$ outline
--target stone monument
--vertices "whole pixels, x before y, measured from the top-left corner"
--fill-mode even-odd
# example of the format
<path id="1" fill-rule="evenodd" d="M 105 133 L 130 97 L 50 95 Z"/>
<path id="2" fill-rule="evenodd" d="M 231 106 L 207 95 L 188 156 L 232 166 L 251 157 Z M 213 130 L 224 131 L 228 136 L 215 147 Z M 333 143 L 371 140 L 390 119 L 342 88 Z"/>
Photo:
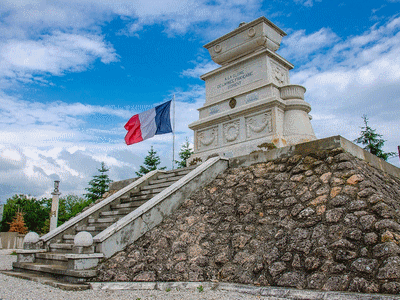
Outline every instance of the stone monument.
<path id="1" fill-rule="evenodd" d="M 209 43 L 204 46 L 209 52 L 213 61 L 222 66 L 201 76 L 206 86 L 206 100 L 204 106 L 199 109 L 199 120 L 189 125 L 190 129 L 194 130 L 194 152 L 188 163 L 200 163 L 215 155 L 229 158 L 248 154 L 254 151 L 287 146 L 309 141 L 316 139 L 308 114 L 311 109 L 311 105 L 304 101 L 305 87 L 290 84 L 289 72 L 294 66 L 276 53 L 280 46 L 281 39 L 287 34 L 263 16 L 249 23 L 241 23 L 237 29 Z"/>

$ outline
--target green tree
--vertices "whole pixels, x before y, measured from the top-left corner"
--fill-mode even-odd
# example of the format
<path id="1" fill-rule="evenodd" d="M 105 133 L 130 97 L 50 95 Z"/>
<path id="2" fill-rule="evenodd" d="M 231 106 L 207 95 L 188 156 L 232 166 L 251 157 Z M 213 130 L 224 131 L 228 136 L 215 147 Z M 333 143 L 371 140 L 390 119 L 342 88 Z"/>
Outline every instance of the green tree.
<path id="1" fill-rule="evenodd" d="M 166 169 L 166 167 L 164 167 L 158 168 L 158 166 L 161 162 L 160 163 L 160 158 L 157 154 L 157 152 L 153 149 L 152 145 L 151 148 L 148 153 L 144 160 L 144 166 L 140 166 L 139 171 L 135 172 L 137 176 L 141 177 L 142 176 L 150 172 L 150 171 L 157 170 L 157 169 L 162 170 Z"/>
<path id="2" fill-rule="evenodd" d="M 177 168 L 183 168 L 187 166 L 187 159 L 194 153 L 190 145 L 188 138 L 186 136 L 186 140 L 185 142 L 182 146 L 180 150 L 179 154 L 178 154 L 181 160 L 179 161 L 175 160 L 176 165 L 177 163 Z"/>
<path id="3" fill-rule="evenodd" d="M 84 195 L 90 202 L 94 202 L 98 199 L 101 198 L 104 193 L 108 191 L 109 187 L 109 183 L 113 181 L 109 179 L 108 174 L 105 174 L 110 170 L 106 167 L 104 162 L 101 162 L 101 168 L 97 170 L 100 172 L 100 175 L 96 175 L 92 177 L 94 178 L 89 182 L 90 187 L 85 189 L 90 192 Z"/>
<path id="4" fill-rule="evenodd" d="M 377 156 L 385 160 L 385 161 L 389 158 L 396 155 L 394 152 L 385 153 L 382 149 L 384 145 L 385 141 L 382 135 L 375 132 L 376 130 L 368 126 L 368 119 L 366 115 L 363 115 L 364 124 L 365 126 L 361 128 L 361 136 L 354 140 L 354 142 L 365 145 L 364 149 Z"/>
<path id="5" fill-rule="evenodd" d="M 64 197 L 60 197 L 59 201 L 58 218 L 57 226 L 61 225 L 81 212 L 84 208 L 92 203 L 90 199 L 88 199 L 71 194 Z M 50 226 L 50 220 L 49 218 L 45 220 L 44 225 L 41 229 L 41 233 L 48 233 Z M 52 198 L 47 199 L 47 206 L 51 208 Z"/>
<path id="6" fill-rule="evenodd" d="M 45 198 L 38 200 L 34 198 L 29 198 L 25 195 L 19 194 L 21 195 L 15 195 L 10 198 L 6 200 L 6 204 L 4 206 L 3 218 L 1 224 L 1 230 L 5 232 L 9 231 L 11 222 L 15 218 L 17 211 L 22 211 L 24 214 L 24 220 L 27 227 L 29 231 L 41 232 L 41 229 L 44 225 L 45 220 L 49 218 L 50 208 L 47 204 L 47 199 Z"/>

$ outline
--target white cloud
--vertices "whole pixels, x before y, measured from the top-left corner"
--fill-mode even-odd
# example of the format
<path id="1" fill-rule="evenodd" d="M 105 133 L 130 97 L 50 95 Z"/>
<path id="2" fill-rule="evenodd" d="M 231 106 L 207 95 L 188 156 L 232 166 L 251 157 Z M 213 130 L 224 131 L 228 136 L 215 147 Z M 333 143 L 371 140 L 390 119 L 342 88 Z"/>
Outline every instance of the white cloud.
<path id="1" fill-rule="evenodd" d="M 360 133 L 360 128 L 363 124 L 361 116 L 366 113 L 370 120 L 371 127 L 376 129 L 387 141 L 385 145 L 385 152 L 396 152 L 398 141 L 398 129 L 400 125 L 400 115 L 399 111 L 400 101 L 400 45 L 400 16 L 390 20 L 383 24 L 374 26 L 363 34 L 336 42 L 333 46 L 322 51 L 313 48 L 314 43 L 310 37 L 316 33 L 303 36 L 304 32 L 300 31 L 301 40 L 310 42 L 309 48 L 313 50 L 306 53 L 310 60 L 303 54 L 304 59 L 298 59 L 302 64 L 299 68 L 292 71 L 291 83 L 304 85 L 307 89 L 306 100 L 311 103 L 313 109 L 311 113 L 314 117 L 312 122 L 318 138 L 339 134 L 353 141 Z M 297 50 L 295 43 L 289 43 L 289 49 L 282 49 L 283 53 L 292 54 Z M 303 48 L 308 49 L 307 43 L 303 43 Z M 390 162 L 400 165 L 395 159 Z"/>
<path id="2" fill-rule="evenodd" d="M 314 5 L 314 1 L 312 0 L 294 0 L 295 2 L 295 3 L 308 7 L 312 7 Z M 323 0 L 315 0 L 315 2 L 320 2 Z"/>
<path id="3" fill-rule="evenodd" d="M 105 42 L 100 36 L 90 35 L 83 36 L 81 35 L 55 32 L 51 35 L 40 36 L 40 38 L 35 40 L 20 40 L 12 39 L 0 45 L 0 63 L 3 67 L 0 71 L 0 78 L 25 82 L 36 79 L 32 75 L 42 74 L 61 75 L 67 72 L 74 72 L 81 71 L 87 68 L 92 62 L 98 58 L 104 63 L 109 63 L 117 60 L 117 56 L 113 47 Z"/>
<path id="4" fill-rule="evenodd" d="M 283 39 L 282 43 L 283 43 L 282 48 L 279 52 L 281 56 L 285 57 L 286 59 L 298 61 L 301 60 L 309 60 L 311 55 L 317 53 L 315 52 L 321 53 L 326 48 L 331 46 L 337 42 L 340 38 L 333 32 L 328 28 L 323 28 L 318 31 L 307 35 L 305 30 L 299 30 L 292 33 Z"/>
<path id="5" fill-rule="evenodd" d="M 221 67 L 212 61 L 207 60 L 203 60 L 203 61 L 196 63 L 198 62 L 192 62 L 197 65 L 192 69 L 183 70 L 180 75 L 186 77 L 198 78 L 202 75 L 203 75 L 219 67 Z"/>
<path id="6" fill-rule="evenodd" d="M 49 85 L 48 75 L 55 75 L 60 76 L 68 72 L 78 72 L 86 70 L 95 60 L 99 59 L 105 64 L 117 61 L 118 57 L 113 46 L 109 44 L 101 33 L 101 27 L 104 23 L 120 17 L 125 25 L 124 32 L 137 35 L 144 27 L 156 24 L 162 25 L 167 35 L 183 34 L 190 31 L 208 39 L 227 32 L 243 21 L 249 21 L 256 17 L 262 3 L 262 0 L 239 1 L 219 0 L 210 2 L 206 0 L 184 0 L 180 1 L 172 0 L 161 1 L 157 0 L 121 0 L 117 1 L 109 0 L 98 1 L 94 0 L 66 0 L 48 1 L 42 0 L 14 1 L 6 0 L 0 8 L 2 19 L 0 23 L 0 47 L 0 88 L 16 88 L 17 83 L 23 84 L 33 82 Z M 216 31 L 215 24 L 219 25 Z"/>

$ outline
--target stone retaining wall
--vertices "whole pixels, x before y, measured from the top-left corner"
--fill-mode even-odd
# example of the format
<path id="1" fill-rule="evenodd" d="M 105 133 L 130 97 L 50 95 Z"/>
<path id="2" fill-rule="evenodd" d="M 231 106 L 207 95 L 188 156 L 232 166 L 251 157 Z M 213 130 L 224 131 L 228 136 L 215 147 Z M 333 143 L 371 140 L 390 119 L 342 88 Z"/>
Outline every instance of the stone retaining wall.
<path id="1" fill-rule="evenodd" d="M 264 286 L 278 286 L 336 291 L 351 291 L 369 293 L 388 293 L 395 294 L 400 292 L 400 213 L 400 179 L 379 171 L 341 149 L 321 151 L 306 156 L 296 155 L 250 166 L 229 169 L 210 184 L 185 201 L 181 208 L 157 227 L 148 232 L 139 240 L 100 265 L 97 281 L 210 281 L 242 283 Z"/>

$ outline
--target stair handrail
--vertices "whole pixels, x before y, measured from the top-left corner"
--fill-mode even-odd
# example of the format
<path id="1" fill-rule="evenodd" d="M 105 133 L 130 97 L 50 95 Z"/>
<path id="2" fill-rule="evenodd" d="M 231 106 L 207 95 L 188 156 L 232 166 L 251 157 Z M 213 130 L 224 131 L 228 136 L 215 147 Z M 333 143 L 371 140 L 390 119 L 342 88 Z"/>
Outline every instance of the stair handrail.
<path id="1" fill-rule="evenodd" d="M 153 170 L 138 179 L 115 193 L 96 204 L 73 218 L 69 220 L 40 238 L 40 241 L 46 242 L 53 238 L 62 232 L 68 229 L 97 211 L 98 210 L 109 204 L 118 198 L 135 188 L 139 185 L 151 179 L 159 173 L 164 173 L 167 171 L 161 170 Z"/>
<path id="2" fill-rule="evenodd" d="M 187 183 L 194 179 L 200 174 L 216 163 L 221 160 L 228 161 L 228 159 L 219 157 L 214 157 L 209 159 L 205 162 L 201 164 L 194 169 L 183 177 L 156 195 L 141 206 L 127 215 L 120 219 L 98 234 L 93 238 L 95 243 L 101 243 L 115 233 L 134 220 L 142 216 L 164 199 L 180 189 L 183 185 Z"/>

